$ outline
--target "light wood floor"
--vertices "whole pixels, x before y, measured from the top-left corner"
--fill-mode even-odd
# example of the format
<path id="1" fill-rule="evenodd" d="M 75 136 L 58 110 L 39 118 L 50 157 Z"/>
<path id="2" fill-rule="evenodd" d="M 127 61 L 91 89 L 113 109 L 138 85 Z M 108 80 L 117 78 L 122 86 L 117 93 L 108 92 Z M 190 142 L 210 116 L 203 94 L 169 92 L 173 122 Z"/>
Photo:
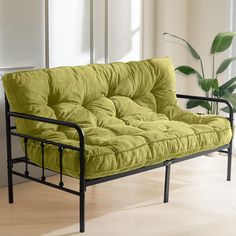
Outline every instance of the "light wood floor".
<path id="1" fill-rule="evenodd" d="M 226 156 L 202 157 L 187 161 L 172 166 L 170 197 L 170 203 L 163 204 L 163 190 L 164 168 L 94 186 L 88 188 L 86 194 L 86 233 L 82 235 L 95 236 L 175 236 L 236 236 L 236 163 L 233 163 L 233 178 L 232 182 L 226 182 Z M 28 182 L 23 184 L 19 184 L 14 187 L 15 193 L 15 203 L 10 206 L 7 202 L 7 188 L 0 189 L 0 236 L 59 236 L 78 235 L 78 197 L 32 182 Z M 68 178 L 68 186 L 77 186 L 79 181 Z M 49 178 L 56 182 L 57 176 Z"/>

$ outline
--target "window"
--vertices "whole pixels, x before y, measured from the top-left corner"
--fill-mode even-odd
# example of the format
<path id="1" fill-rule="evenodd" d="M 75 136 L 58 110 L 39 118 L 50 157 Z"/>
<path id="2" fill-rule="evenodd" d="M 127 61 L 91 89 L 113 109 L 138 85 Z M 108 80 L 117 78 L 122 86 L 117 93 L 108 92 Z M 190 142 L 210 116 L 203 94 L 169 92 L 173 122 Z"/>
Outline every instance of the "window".
<path id="1" fill-rule="evenodd" d="M 69 0 L 51 0 L 49 3 L 49 41 L 50 67 L 66 65 L 77 65 L 88 64 L 91 62 L 102 63 L 106 62 L 123 61 L 138 60 L 142 59 L 142 0 Z"/>

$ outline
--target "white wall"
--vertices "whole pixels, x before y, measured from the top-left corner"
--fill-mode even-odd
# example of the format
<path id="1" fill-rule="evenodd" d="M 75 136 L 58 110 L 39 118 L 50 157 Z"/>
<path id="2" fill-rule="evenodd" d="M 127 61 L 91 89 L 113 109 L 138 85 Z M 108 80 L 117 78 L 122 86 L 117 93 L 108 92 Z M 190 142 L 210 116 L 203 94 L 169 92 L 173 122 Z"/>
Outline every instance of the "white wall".
<path id="1" fill-rule="evenodd" d="M 11 71 L 15 67 L 24 67 L 33 66 L 36 68 L 44 67 L 44 5 L 42 1 L 22 0 L 0 0 L 0 74 L 2 73 Z M 0 157 L 0 186 L 6 184 L 6 154 L 5 131 L 4 106 L 4 94 L 2 86 L 2 81 L 0 81 L 0 141 L 0 148 L 1 152 Z M 20 147 L 17 139 L 13 139 L 13 143 L 12 143 L 14 155 L 18 155 L 22 152 Z M 15 178 L 15 182 L 19 182 L 19 179 Z"/>
<path id="2" fill-rule="evenodd" d="M 188 0 L 188 10 L 189 14 L 188 21 L 188 39 L 202 57 L 204 65 L 205 75 L 208 79 L 212 77 L 212 58 L 210 55 L 210 50 L 212 42 L 214 38 L 217 33 L 222 32 L 229 31 L 229 4 L 230 0 L 217 0 L 217 5 L 215 0 Z M 197 80 L 193 78 L 189 78 L 187 82 L 187 86 L 189 87 L 188 93 L 197 95 L 199 94 L 203 95 L 197 84 Z M 228 55 L 229 51 L 227 51 L 224 53 L 216 56 L 216 67 L 218 67 L 220 62 Z M 192 65 L 200 70 L 199 64 L 189 54 L 188 60 L 188 64 Z M 223 73 L 225 74 L 220 75 L 220 80 L 223 84 L 223 82 L 228 79 L 228 73 Z"/>
<path id="3" fill-rule="evenodd" d="M 139 60 L 146 56 L 153 56 L 153 34 L 153 18 L 150 19 L 154 12 L 152 7 L 154 0 L 145 1 L 139 0 L 95 0 L 91 1 L 83 0 L 72 0 L 69 2 L 65 0 L 51 0 L 49 8 L 50 12 L 49 16 L 50 22 L 49 28 L 50 36 L 50 66 L 87 64 L 91 62 L 99 63 L 119 61 Z M 71 13 L 65 17 L 65 12 Z M 144 35 L 147 35 L 144 42 Z"/>
<path id="4" fill-rule="evenodd" d="M 92 46 L 93 46 L 94 50 L 92 57 L 93 57 L 91 61 L 94 61 L 94 63 L 105 63 L 105 55 L 106 47 L 105 42 L 106 44 L 105 33 L 105 17 L 105 0 L 97 0 L 93 1 L 93 42 L 91 42 Z"/>
<path id="5" fill-rule="evenodd" d="M 145 59 L 154 57 L 156 53 L 155 54 L 155 49 L 156 41 L 155 43 L 156 29 L 156 23 L 155 18 L 157 13 L 155 8 L 156 0 L 142 0 L 142 35 L 142 58 Z"/>
<path id="6" fill-rule="evenodd" d="M 44 23 L 43 19 L 44 11 L 44 6 L 43 1 L 21 0 L 0 0 L 0 67 L 34 65 L 36 68 L 44 66 L 44 36 L 43 32 Z"/>
<path id="7" fill-rule="evenodd" d="M 156 35 L 155 39 L 156 47 L 156 56 L 172 56 L 175 67 L 182 65 L 189 65 L 200 69 L 199 64 L 191 56 L 186 48 L 185 44 L 173 38 L 166 36 L 167 37 L 162 36 L 163 32 L 168 32 L 179 36 L 189 41 L 199 53 L 203 60 L 206 74 L 210 79 L 211 75 L 211 61 L 209 57 L 211 44 L 214 37 L 217 33 L 222 32 L 229 31 L 229 6 L 230 0 L 155 0 L 156 18 L 155 20 L 156 24 Z M 196 95 L 203 95 L 202 91 L 198 87 L 196 78 L 191 76 L 187 77 L 180 74 L 181 73 L 176 73 L 177 85 L 177 93 L 182 93 Z M 228 52 L 216 57 L 216 66 L 224 57 L 228 56 Z M 228 73 L 221 74 L 221 78 L 222 83 L 228 79 Z"/>
<path id="8" fill-rule="evenodd" d="M 188 55 L 186 49 L 180 44 L 175 42 L 177 41 L 168 36 L 164 36 L 163 33 L 166 32 L 178 35 L 183 38 L 187 38 L 188 34 L 188 0 L 156 0 L 155 5 L 156 12 L 155 16 L 156 28 L 155 42 L 156 48 L 156 56 L 170 56 L 176 68 L 180 64 L 186 64 L 188 60 Z M 178 75 L 177 82 L 177 89 L 178 93 L 186 93 L 187 89 L 186 85 L 187 81 L 186 77 Z"/>
<path id="9" fill-rule="evenodd" d="M 138 60 L 142 59 L 142 50 L 141 46 L 142 32 L 142 13 L 141 9 L 142 5 L 142 0 L 109 0 L 108 3 L 108 62 L 121 61 L 125 61 Z M 120 16 L 122 12 L 122 17 Z"/>
<path id="10" fill-rule="evenodd" d="M 234 0 L 230 0 L 230 9 L 231 9 L 229 13 L 230 17 L 230 30 L 231 30 L 236 32 L 236 1 Z M 233 47 L 231 52 L 231 56 L 235 56 L 236 54 L 236 39 L 234 39 L 233 43 Z M 236 76 L 236 64 L 234 61 L 230 75 L 232 77 Z"/>
<path id="11" fill-rule="evenodd" d="M 64 0 L 50 0 L 49 3 L 49 23 L 50 21 L 49 27 L 50 43 L 49 41 L 50 65 L 52 67 L 58 66 L 73 65 L 78 65 L 89 64 L 90 60 L 90 1 L 86 0 L 72 0 L 68 1 Z"/>

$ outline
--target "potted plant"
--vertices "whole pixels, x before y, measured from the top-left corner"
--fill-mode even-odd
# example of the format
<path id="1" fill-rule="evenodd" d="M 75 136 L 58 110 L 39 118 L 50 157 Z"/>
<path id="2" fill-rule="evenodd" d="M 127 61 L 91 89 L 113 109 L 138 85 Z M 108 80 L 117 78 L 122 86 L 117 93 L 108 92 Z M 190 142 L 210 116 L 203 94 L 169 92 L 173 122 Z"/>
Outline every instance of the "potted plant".
<path id="1" fill-rule="evenodd" d="M 164 35 L 168 35 L 177 39 L 185 43 L 189 51 L 193 58 L 199 61 L 201 70 L 200 72 L 194 68 L 186 65 L 178 66 L 175 70 L 185 75 L 196 75 L 198 82 L 199 87 L 205 92 L 206 97 L 210 97 L 223 98 L 228 100 L 232 104 L 234 112 L 236 112 L 236 94 L 234 91 L 236 87 L 236 76 L 230 79 L 223 84 L 219 83 L 219 75 L 224 72 L 233 61 L 236 60 L 236 57 L 230 57 L 223 60 L 221 64 L 216 67 L 215 62 L 215 56 L 219 53 L 223 52 L 229 48 L 230 48 L 233 39 L 236 34 L 236 32 L 223 32 L 216 35 L 213 41 L 211 46 L 210 55 L 212 59 L 212 73 L 211 77 L 206 77 L 204 70 L 203 62 L 200 56 L 190 43 L 184 39 L 178 36 L 168 33 L 164 33 Z M 189 100 L 185 106 L 189 109 L 200 106 L 206 109 L 208 114 L 218 114 L 220 109 L 224 111 L 224 112 L 228 112 L 228 109 L 226 107 L 219 109 L 218 102 L 211 102 L 203 101 Z"/>

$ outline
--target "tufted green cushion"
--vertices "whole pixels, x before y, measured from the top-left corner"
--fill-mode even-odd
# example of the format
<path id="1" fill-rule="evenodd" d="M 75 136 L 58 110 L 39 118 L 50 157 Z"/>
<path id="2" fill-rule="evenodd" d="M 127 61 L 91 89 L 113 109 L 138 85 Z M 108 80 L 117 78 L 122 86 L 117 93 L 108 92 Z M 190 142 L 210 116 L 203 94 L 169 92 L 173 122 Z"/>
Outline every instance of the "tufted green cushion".
<path id="1" fill-rule="evenodd" d="M 145 166 L 162 162 L 169 159 L 181 157 L 201 151 L 214 148 L 229 143 L 232 135 L 228 120 L 219 116 L 199 115 L 181 110 L 177 105 L 175 86 L 175 77 L 173 67 L 169 58 L 156 58 L 139 62 L 115 63 L 104 65 L 93 65 L 73 67 L 65 67 L 13 73 L 5 75 L 3 79 L 4 87 L 12 110 L 19 112 L 77 123 L 83 128 L 85 135 L 86 178 L 91 179 L 123 172 Z M 17 130 L 20 132 L 72 145 L 78 146 L 78 136 L 74 129 L 43 123 L 16 119 Z M 63 169 L 64 173 L 75 177 L 79 177 L 79 157 L 77 152 L 66 149 L 64 150 Z M 58 148 L 46 144 L 45 166 L 50 169 L 59 171 L 59 159 Z M 41 165 L 41 153 L 40 144 L 36 142 L 30 142 L 28 146 L 29 158 L 37 164 Z"/>

